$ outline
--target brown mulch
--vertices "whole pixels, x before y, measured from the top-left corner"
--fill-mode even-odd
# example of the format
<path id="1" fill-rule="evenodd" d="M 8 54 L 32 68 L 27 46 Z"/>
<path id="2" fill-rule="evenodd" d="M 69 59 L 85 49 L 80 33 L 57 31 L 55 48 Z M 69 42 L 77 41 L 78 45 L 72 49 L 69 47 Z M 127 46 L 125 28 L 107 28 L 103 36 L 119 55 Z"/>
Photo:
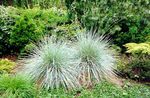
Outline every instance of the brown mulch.
<path id="1" fill-rule="evenodd" d="M 12 61 L 16 61 L 17 59 L 17 55 L 5 55 L 0 58 L 2 59 L 7 59 Z"/>

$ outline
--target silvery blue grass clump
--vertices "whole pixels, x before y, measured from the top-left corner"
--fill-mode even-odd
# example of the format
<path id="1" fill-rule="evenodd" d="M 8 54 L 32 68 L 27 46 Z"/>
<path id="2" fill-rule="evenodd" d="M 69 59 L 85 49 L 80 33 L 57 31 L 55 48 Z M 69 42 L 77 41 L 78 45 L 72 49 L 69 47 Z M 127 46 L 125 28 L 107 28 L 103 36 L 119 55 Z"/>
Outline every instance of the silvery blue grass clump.
<path id="1" fill-rule="evenodd" d="M 78 39 L 77 43 L 75 44 L 76 52 L 77 50 L 76 57 L 76 58 L 80 60 L 77 61 L 80 61 L 78 65 L 76 65 L 76 68 L 79 72 L 78 77 L 80 81 L 80 83 L 84 85 L 88 85 L 88 86 L 94 83 L 100 82 L 101 80 L 106 79 L 109 81 L 113 81 L 116 77 L 117 80 L 116 76 L 115 71 L 114 73 L 116 59 L 115 54 L 115 52 L 111 50 L 108 39 L 107 39 L 103 36 L 99 36 L 90 32 L 86 34 L 83 34 L 79 35 L 77 39 Z"/>
<path id="2" fill-rule="evenodd" d="M 94 83 L 100 82 L 101 80 L 106 79 L 110 81 L 114 80 L 116 77 L 116 75 L 114 71 L 115 67 L 116 58 L 114 53 L 111 49 L 111 48 L 107 39 L 104 39 L 104 36 L 98 36 L 90 32 L 86 34 L 84 33 L 77 36 L 77 41 L 70 43 L 62 41 L 57 41 L 52 37 L 47 37 L 42 40 L 35 48 L 31 54 L 26 58 L 23 59 L 24 66 L 25 66 L 23 71 L 32 79 L 38 84 L 42 87 L 49 89 L 63 87 L 67 89 L 75 88 L 79 88 L 82 85 L 86 85 L 88 86 Z"/>
<path id="3" fill-rule="evenodd" d="M 73 65 L 77 65 L 75 63 L 77 62 L 73 61 L 74 55 L 74 50 L 68 46 L 66 42 L 64 42 L 56 41 L 54 38 L 50 37 L 46 37 L 39 43 L 38 44 L 30 55 L 22 60 L 25 66 L 23 72 L 36 82 L 36 83 L 40 85 L 40 87 L 43 87 L 47 89 L 51 89 L 63 87 L 67 89 L 78 88 L 80 85 L 76 77 L 77 76 L 77 72 L 74 70 Z"/>

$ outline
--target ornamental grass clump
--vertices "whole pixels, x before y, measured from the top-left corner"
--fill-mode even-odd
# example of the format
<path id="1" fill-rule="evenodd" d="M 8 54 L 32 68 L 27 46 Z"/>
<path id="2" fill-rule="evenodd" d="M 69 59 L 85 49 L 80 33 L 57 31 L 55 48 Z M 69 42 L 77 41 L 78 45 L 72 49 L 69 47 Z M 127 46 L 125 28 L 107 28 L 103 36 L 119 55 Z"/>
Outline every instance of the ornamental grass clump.
<path id="1" fill-rule="evenodd" d="M 56 41 L 54 38 L 50 37 L 46 37 L 39 43 L 38 44 L 33 51 L 28 57 L 23 59 L 24 68 L 23 72 L 24 72 L 39 85 L 44 88 L 49 89 L 55 89 L 62 87 L 66 89 L 71 89 L 76 88 L 80 86 L 78 81 L 76 77 L 77 73 L 72 66 L 75 65 L 75 61 L 73 61 L 75 51 L 67 45 L 66 42 L 64 42 Z"/>
<path id="2" fill-rule="evenodd" d="M 100 82 L 101 80 L 106 79 L 110 81 L 114 80 L 116 77 L 116 75 L 114 71 L 115 67 L 116 58 L 114 52 L 115 51 L 112 51 L 108 41 L 104 36 L 98 36 L 89 32 L 91 33 L 86 34 L 82 34 L 78 36 L 78 40 L 75 46 L 76 46 L 77 54 L 76 52 L 76 57 L 80 62 L 77 66 L 76 64 L 76 68 L 79 72 L 78 77 L 80 81 L 81 84 L 86 85 L 90 85 L 94 83 Z"/>

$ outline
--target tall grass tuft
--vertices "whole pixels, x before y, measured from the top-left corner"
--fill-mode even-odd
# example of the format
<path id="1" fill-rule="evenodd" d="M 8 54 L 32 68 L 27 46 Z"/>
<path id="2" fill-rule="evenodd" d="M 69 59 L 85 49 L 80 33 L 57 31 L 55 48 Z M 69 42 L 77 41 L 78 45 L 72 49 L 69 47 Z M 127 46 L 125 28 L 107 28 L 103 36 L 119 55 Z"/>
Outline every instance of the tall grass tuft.
<path id="1" fill-rule="evenodd" d="M 74 51 L 72 48 L 68 47 L 67 43 L 63 42 L 57 41 L 52 37 L 47 37 L 42 40 L 38 44 L 33 51 L 28 57 L 23 59 L 24 65 L 25 66 L 23 72 L 24 72 L 32 79 L 38 84 L 42 87 L 48 89 L 53 89 L 63 87 L 67 89 L 72 89 L 80 86 L 80 85 L 76 77 L 77 73 L 74 69 L 72 65 L 76 64 L 74 63 L 76 62 L 71 59 L 74 58 Z"/>
<path id="2" fill-rule="evenodd" d="M 28 79 L 24 77 L 20 76 L 16 76 L 2 75 L 0 78 L 0 96 L 3 98 L 32 98 L 36 95 L 35 93 L 35 89 L 33 83 Z"/>
<path id="3" fill-rule="evenodd" d="M 76 64 L 76 68 L 79 72 L 78 76 L 80 80 L 80 83 L 84 85 L 92 85 L 94 83 L 99 82 L 104 79 L 111 80 L 111 81 L 116 78 L 116 75 L 114 71 L 115 67 L 116 58 L 115 57 L 114 51 L 112 51 L 110 45 L 109 46 L 109 41 L 103 36 L 97 36 L 96 34 L 92 34 L 92 32 L 89 33 L 85 34 L 83 34 L 79 35 L 77 39 L 79 39 L 78 40 L 75 46 L 77 51 L 76 58 L 80 60 L 80 62 L 77 66 Z"/>

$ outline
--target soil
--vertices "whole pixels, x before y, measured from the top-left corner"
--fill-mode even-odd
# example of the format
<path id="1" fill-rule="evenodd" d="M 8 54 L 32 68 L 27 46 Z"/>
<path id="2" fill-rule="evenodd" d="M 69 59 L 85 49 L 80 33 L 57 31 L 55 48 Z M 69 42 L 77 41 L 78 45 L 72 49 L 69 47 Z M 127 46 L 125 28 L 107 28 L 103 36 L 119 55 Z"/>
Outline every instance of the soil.
<path id="1" fill-rule="evenodd" d="M 6 59 L 6 58 L 10 60 L 15 61 L 17 60 L 17 55 L 5 55 L 1 57 L 3 58 L 1 59 Z"/>

